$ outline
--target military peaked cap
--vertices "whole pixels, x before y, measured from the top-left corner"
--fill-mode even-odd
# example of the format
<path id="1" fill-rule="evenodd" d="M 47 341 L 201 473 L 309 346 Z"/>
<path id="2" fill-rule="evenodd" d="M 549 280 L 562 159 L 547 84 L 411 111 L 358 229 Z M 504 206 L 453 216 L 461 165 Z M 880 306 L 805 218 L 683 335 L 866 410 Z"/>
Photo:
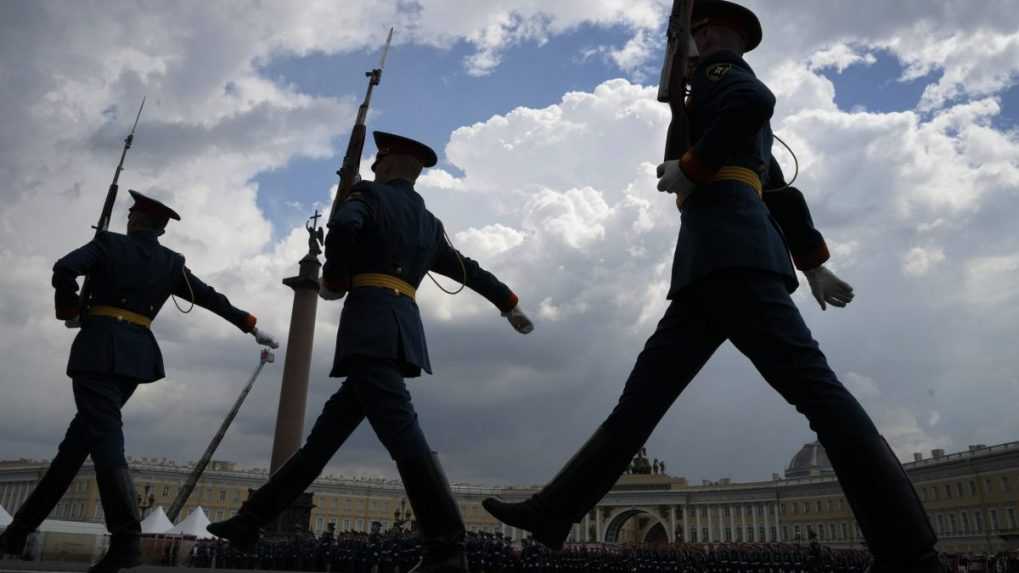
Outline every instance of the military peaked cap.
<path id="1" fill-rule="evenodd" d="M 409 138 L 386 132 L 374 131 L 373 136 L 378 150 L 376 161 L 385 155 L 397 153 L 410 155 L 420 160 L 424 167 L 433 167 L 437 162 L 437 155 L 431 148 L 424 144 Z M 374 172 L 375 163 L 371 167 Z"/>
<path id="2" fill-rule="evenodd" d="M 763 34 L 761 25 L 757 16 L 749 9 L 736 3 L 725 0 L 697 0 L 694 4 L 692 15 L 692 24 L 695 29 L 701 21 L 706 20 L 718 19 L 722 22 L 729 22 L 743 33 L 746 42 L 745 51 L 749 52 L 755 48 L 761 43 Z"/>
<path id="3" fill-rule="evenodd" d="M 171 219 L 179 221 L 180 217 L 178 213 L 161 202 L 146 196 L 134 190 L 128 190 L 135 202 L 131 209 L 140 211 L 150 215 L 159 220 L 166 220 Z"/>

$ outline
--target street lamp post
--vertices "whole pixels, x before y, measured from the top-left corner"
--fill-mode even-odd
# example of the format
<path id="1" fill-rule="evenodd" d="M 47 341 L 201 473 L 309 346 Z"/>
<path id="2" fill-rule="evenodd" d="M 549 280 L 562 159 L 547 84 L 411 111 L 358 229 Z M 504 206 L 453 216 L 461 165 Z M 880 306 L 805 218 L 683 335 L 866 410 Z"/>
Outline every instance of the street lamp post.
<path id="1" fill-rule="evenodd" d="M 151 490 L 152 490 L 152 486 L 148 483 L 144 489 L 144 493 L 137 496 L 137 504 L 142 518 L 146 518 L 148 510 L 152 508 L 155 502 L 155 497 Z"/>
<path id="2" fill-rule="evenodd" d="M 411 510 L 406 507 L 406 498 L 402 498 L 400 502 L 400 507 L 394 511 L 394 529 L 401 530 L 404 523 L 410 520 L 411 514 Z"/>

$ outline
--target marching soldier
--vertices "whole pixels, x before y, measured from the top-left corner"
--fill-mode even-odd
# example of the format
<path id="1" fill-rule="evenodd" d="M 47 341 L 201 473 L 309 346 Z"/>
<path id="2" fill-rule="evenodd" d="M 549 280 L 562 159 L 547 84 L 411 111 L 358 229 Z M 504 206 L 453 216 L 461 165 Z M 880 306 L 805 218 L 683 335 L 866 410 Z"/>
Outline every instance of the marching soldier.
<path id="1" fill-rule="evenodd" d="M 106 555 L 89 570 L 95 573 L 110 573 L 140 564 L 140 524 L 135 492 L 124 453 L 121 410 L 139 384 L 152 383 L 164 377 L 164 366 L 159 347 L 149 327 L 168 298 L 174 294 L 214 312 L 247 333 L 253 334 L 259 343 L 275 346 L 273 339 L 255 329 L 256 317 L 233 306 L 226 297 L 201 281 L 185 265 L 185 257 L 161 245 L 158 240 L 169 220 L 181 220 L 178 214 L 169 207 L 136 191 L 129 191 L 135 201 L 128 215 L 127 234 L 101 232 L 93 241 L 63 257 L 54 264 L 52 282 L 55 289 L 56 319 L 80 322 L 81 328 L 72 345 L 66 374 L 70 377 L 77 411 L 48 470 L 0 538 L 2 553 L 21 554 L 27 536 L 47 517 L 72 482 L 87 456 L 91 455 L 107 527 L 113 537 Z M 79 315 L 78 276 L 90 275 L 92 288 L 84 317 Z"/>
<path id="2" fill-rule="evenodd" d="M 659 188 L 676 194 L 682 220 L 673 265 L 669 308 L 643 350 L 611 415 L 551 482 L 524 503 L 506 503 L 493 497 L 483 502 L 488 511 L 507 524 L 531 531 L 537 539 L 552 547 L 560 547 L 572 527 L 609 490 L 681 392 L 721 344 L 728 339 L 752 361 L 770 385 L 807 417 L 828 455 L 875 557 L 874 571 L 939 571 L 934 535 L 923 508 L 899 462 L 862 407 L 836 377 L 789 296 L 798 284 L 783 233 L 804 237 L 804 229 L 780 228 L 761 195 L 771 161 L 772 134 L 769 124 L 775 102 L 774 96 L 756 77 L 741 55 L 759 45 L 762 35 L 759 20 L 750 10 L 725 0 L 699 0 L 694 4 L 692 28 L 699 55 L 687 108 L 690 118 L 692 147 L 681 159 L 659 165 Z M 844 306 L 852 300 L 852 290 L 823 266 L 829 255 L 822 241 L 795 255 L 821 305 Z"/>
<path id="3" fill-rule="evenodd" d="M 497 307 L 519 333 L 528 333 L 534 326 L 517 306 L 517 295 L 476 262 L 460 254 L 448 242 L 441 221 L 429 212 L 413 185 L 423 168 L 436 165 L 436 153 L 419 142 L 392 134 L 374 132 L 378 153 L 372 168 L 376 181 L 358 183 L 330 222 L 323 273 L 323 298 L 332 299 L 342 296 L 339 291 L 349 284 L 349 295 L 341 316 L 332 376 L 347 378 L 338 391 L 327 401 L 304 446 L 271 477 L 269 482 L 252 495 L 233 519 L 210 525 L 209 531 L 243 546 L 257 540 L 260 525 L 267 523 L 311 484 L 345 440 L 366 417 L 395 461 L 413 509 L 422 540 L 422 559 L 412 572 L 467 570 L 464 548 L 464 524 L 445 477 L 422 432 L 404 378 L 431 371 L 419 310 L 415 300 L 417 287 L 430 270 L 461 281 Z"/>

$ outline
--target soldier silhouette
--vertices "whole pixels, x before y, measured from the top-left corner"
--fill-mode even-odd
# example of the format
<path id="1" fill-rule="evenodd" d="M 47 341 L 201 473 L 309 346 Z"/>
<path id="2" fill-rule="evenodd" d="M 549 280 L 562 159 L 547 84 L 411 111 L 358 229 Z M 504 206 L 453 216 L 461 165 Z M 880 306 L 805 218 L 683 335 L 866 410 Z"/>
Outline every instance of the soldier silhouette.
<path id="1" fill-rule="evenodd" d="M 129 211 L 126 234 L 100 232 L 95 239 L 55 262 L 52 281 L 55 292 L 56 319 L 80 322 L 81 328 L 72 345 L 67 368 L 77 411 L 51 464 L 28 499 L 22 504 L 9 527 L 0 536 L 0 552 L 20 554 L 27 538 L 49 514 L 74 479 L 87 456 L 91 455 L 107 527 L 111 534 L 110 546 L 104 557 L 89 570 L 93 573 L 110 573 L 140 564 L 140 520 L 135 491 L 125 457 L 121 410 L 140 384 L 155 382 L 165 376 L 162 354 L 149 326 L 171 294 L 208 309 L 235 325 L 240 331 L 253 334 L 259 343 L 276 347 L 272 338 L 255 328 L 256 316 L 233 306 L 227 298 L 197 278 L 185 264 L 185 257 L 161 245 L 158 240 L 169 220 L 181 220 L 177 213 L 162 203 L 132 190 L 133 204 Z M 77 277 L 90 274 L 92 287 L 90 300 L 86 301 L 84 316 L 80 316 Z"/>
<path id="2" fill-rule="evenodd" d="M 823 265 L 830 255 L 798 192 L 774 196 L 764 188 L 789 191 L 784 182 L 773 181 L 771 118 L 776 100 L 742 57 L 762 41 L 761 22 L 748 8 L 723 0 L 698 0 L 693 6 L 692 31 L 699 53 L 687 106 L 692 146 L 681 158 L 659 165 L 659 190 L 674 193 L 682 216 L 672 269 L 669 307 L 639 356 L 615 408 L 593 435 L 542 490 L 521 503 L 507 503 L 492 497 L 482 503 L 491 514 L 507 524 L 532 532 L 535 538 L 553 548 L 561 547 L 572 527 L 605 495 L 675 400 L 726 339 L 751 360 L 769 384 L 806 417 L 827 452 L 855 516 L 875 556 L 874 571 L 917 572 L 939 571 L 934 534 L 925 511 L 900 463 L 863 408 L 836 377 L 789 295 L 799 285 L 789 254 L 804 273 L 820 305 L 846 306 L 853 298 L 852 289 Z"/>
<path id="3" fill-rule="evenodd" d="M 534 327 L 518 306 L 518 296 L 476 262 L 455 250 L 449 243 L 441 221 L 430 212 L 413 186 L 423 168 L 436 165 L 436 153 L 422 143 L 390 133 L 374 132 L 378 153 L 372 168 L 376 175 L 375 182 L 358 182 L 329 223 L 321 295 L 328 300 L 340 298 L 347 287 L 351 288 L 341 316 L 331 377 L 346 377 L 339 390 L 327 401 L 303 447 L 249 498 L 235 517 L 209 526 L 209 531 L 243 547 L 256 541 L 260 526 L 270 521 L 312 483 L 351 433 L 366 418 L 396 463 L 422 539 L 423 557 L 412 572 L 467 571 L 464 547 L 465 527 L 446 478 L 421 429 L 404 378 L 432 372 L 415 292 L 430 269 L 460 281 L 493 304 L 519 333 L 528 333 Z"/>

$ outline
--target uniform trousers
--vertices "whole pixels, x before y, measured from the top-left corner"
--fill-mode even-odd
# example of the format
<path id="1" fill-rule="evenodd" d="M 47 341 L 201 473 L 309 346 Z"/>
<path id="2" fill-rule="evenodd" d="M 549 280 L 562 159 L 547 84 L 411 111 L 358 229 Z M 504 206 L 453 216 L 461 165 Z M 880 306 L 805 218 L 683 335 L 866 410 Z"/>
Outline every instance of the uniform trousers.
<path id="1" fill-rule="evenodd" d="M 306 441 L 298 454 L 303 463 L 323 468 L 355 429 L 367 418 L 377 436 L 395 461 L 431 456 L 431 451 L 419 424 L 399 363 L 395 360 L 369 357 L 356 357 L 351 362 L 349 375 L 336 393 L 327 400 Z"/>
<path id="2" fill-rule="evenodd" d="M 775 273 L 749 270 L 719 270 L 683 289 L 671 303 L 637 360 L 617 404 L 594 437 L 549 485 L 539 495 L 548 507 L 575 521 L 589 511 L 627 467 L 669 408 L 722 343 L 728 340 L 751 361 L 769 385 L 806 418 L 825 449 L 848 500 L 875 557 L 892 563 L 932 548 L 936 539 L 907 476 L 866 412 L 834 374 L 787 291 L 785 278 Z M 748 414 L 752 414 L 754 404 L 745 404 Z"/>
<path id="3" fill-rule="evenodd" d="M 325 404 L 303 446 L 274 473 L 270 480 L 250 497 L 241 512 L 253 515 L 261 522 L 268 522 L 286 507 L 318 477 L 332 457 L 366 417 L 378 437 L 397 464 L 410 460 L 431 459 L 431 451 L 418 423 L 418 419 L 397 360 L 362 356 L 355 356 L 350 362 L 348 376 L 339 389 Z"/>
<path id="4" fill-rule="evenodd" d="M 138 384 L 129 378 L 95 375 L 82 375 L 74 378 L 72 385 L 77 413 L 70 424 L 64 439 L 58 448 L 62 451 L 74 452 L 78 456 L 83 451 L 91 455 L 96 468 L 108 468 L 126 466 L 122 417 L 121 410 L 134 393 Z"/>
<path id="5" fill-rule="evenodd" d="M 138 383 L 131 379 L 112 375 L 94 374 L 79 374 L 72 379 L 72 389 L 77 410 L 49 468 L 29 497 L 16 513 L 15 520 L 18 525 L 28 530 L 34 530 L 50 513 L 69 487 L 87 457 L 91 455 L 97 473 L 103 470 L 127 465 L 124 450 L 124 440 L 121 410 L 136 390 Z"/>

